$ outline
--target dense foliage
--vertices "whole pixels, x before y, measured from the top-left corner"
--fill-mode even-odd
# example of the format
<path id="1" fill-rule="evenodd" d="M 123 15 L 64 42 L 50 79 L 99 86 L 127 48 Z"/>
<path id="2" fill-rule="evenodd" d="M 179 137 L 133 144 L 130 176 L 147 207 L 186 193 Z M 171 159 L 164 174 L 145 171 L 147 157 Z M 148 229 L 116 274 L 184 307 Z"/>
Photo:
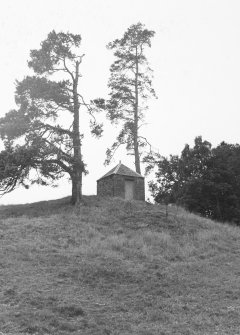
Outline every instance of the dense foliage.
<path id="1" fill-rule="evenodd" d="M 204 216 L 221 221 L 230 221 L 240 224 L 240 146 L 237 144 L 234 145 L 223 142 L 214 149 L 209 142 L 203 141 L 201 137 L 196 137 L 193 149 L 188 145 L 185 146 L 180 156 L 170 156 L 169 158 L 158 156 L 159 157 L 148 156 L 148 170 L 157 165 L 157 170 L 155 174 L 156 180 L 150 183 L 150 188 L 153 196 L 156 202 L 170 203 L 176 203 L 182 205 L 189 210 L 193 212 L 199 213 Z"/>
<path id="2" fill-rule="evenodd" d="M 37 183 L 43 185 L 51 184 L 67 173 L 72 183 L 72 204 L 78 203 L 82 193 L 82 175 L 85 171 L 85 166 L 81 152 L 83 133 L 80 129 L 79 111 L 82 106 L 86 108 L 93 118 L 91 124 L 92 130 L 95 135 L 101 135 L 101 127 L 96 123 L 91 106 L 85 102 L 78 89 L 79 79 L 81 75 L 79 70 L 84 54 L 80 54 L 81 36 L 68 33 L 57 33 L 53 31 L 48 34 L 47 39 L 42 42 L 39 50 L 31 50 L 28 65 L 34 72 L 35 76 L 27 76 L 21 81 L 17 81 L 15 98 L 18 108 L 7 113 L 0 121 L 0 135 L 5 144 L 5 148 L 0 157 L 0 190 L 3 194 L 13 190 L 17 185 Z"/>

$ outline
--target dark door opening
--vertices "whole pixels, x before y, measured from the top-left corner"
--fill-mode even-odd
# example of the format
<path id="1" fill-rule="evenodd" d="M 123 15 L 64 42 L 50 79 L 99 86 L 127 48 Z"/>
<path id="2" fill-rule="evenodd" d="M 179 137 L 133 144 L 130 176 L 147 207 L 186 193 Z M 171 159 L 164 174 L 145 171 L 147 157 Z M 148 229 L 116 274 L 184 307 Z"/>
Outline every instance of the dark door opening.
<path id="1" fill-rule="evenodd" d="M 126 200 L 130 200 L 134 199 L 134 181 L 132 180 L 125 180 L 125 198 Z"/>

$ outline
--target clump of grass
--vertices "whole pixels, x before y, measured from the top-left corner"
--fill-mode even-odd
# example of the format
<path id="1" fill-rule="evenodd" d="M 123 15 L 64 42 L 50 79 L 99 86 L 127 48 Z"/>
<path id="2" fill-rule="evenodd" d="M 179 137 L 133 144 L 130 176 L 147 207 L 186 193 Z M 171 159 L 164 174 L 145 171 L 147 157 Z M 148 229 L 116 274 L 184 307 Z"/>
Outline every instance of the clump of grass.
<path id="1" fill-rule="evenodd" d="M 56 308 L 56 311 L 61 315 L 64 317 L 68 317 L 72 318 L 75 317 L 84 316 L 85 313 L 84 312 L 82 308 L 83 307 L 72 305 L 68 305 L 66 306 L 60 306 Z"/>

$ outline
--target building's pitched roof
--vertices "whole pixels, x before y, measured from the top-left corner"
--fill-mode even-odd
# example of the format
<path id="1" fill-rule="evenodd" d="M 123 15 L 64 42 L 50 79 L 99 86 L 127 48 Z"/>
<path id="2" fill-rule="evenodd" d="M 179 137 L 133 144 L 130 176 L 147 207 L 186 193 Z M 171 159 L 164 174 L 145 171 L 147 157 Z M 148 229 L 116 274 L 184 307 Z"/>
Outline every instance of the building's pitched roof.
<path id="1" fill-rule="evenodd" d="M 97 180 L 99 180 L 102 179 L 111 175 L 117 174 L 120 175 L 124 175 L 133 177 L 144 178 L 142 175 L 132 170 L 120 162 L 120 163 L 103 176 Z"/>

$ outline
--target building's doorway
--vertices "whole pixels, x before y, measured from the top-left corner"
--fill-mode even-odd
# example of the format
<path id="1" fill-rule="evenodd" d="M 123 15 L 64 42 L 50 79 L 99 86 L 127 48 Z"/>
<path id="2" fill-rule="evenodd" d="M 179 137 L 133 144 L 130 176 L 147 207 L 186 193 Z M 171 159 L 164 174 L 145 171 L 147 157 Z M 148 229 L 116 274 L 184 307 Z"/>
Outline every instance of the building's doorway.
<path id="1" fill-rule="evenodd" d="M 125 180 L 125 198 L 126 200 L 130 200 L 134 199 L 134 181 L 132 180 Z"/>

